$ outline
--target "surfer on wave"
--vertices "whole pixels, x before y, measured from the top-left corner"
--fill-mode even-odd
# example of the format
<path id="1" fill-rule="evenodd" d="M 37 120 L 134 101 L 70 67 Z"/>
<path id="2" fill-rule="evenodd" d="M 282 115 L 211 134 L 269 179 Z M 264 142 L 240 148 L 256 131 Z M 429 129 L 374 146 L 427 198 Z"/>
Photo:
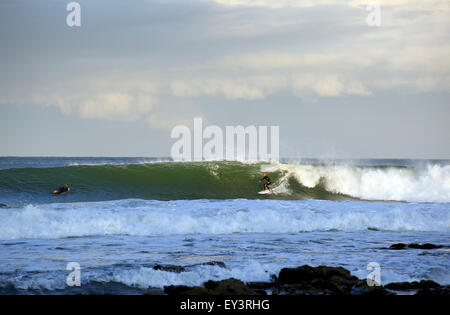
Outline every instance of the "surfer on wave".
<path id="1" fill-rule="evenodd" d="M 62 187 L 58 188 L 58 189 L 53 191 L 53 194 L 57 195 L 63 193 L 67 192 L 71 189 L 68 186 L 68 184 L 66 184 Z"/>
<path id="2" fill-rule="evenodd" d="M 263 179 L 265 181 L 264 186 L 264 192 L 266 189 L 270 191 L 272 189 L 268 186 L 271 185 L 271 181 L 269 177 L 268 177 L 265 172 L 263 175 L 264 176 L 260 181 L 260 183 Z"/>

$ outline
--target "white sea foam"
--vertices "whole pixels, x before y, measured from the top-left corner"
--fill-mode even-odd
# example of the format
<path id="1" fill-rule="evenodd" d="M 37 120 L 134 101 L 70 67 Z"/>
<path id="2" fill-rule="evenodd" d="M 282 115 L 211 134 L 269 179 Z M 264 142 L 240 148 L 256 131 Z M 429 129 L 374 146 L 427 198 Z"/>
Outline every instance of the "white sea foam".
<path id="1" fill-rule="evenodd" d="M 136 286 L 142 288 L 146 288 L 150 286 L 155 287 L 163 288 L 164 286 L 175 285 L 200 286 L 205 282 L 209 280 L 221 280 L 229 278 L 233 278 L 242 280 L 246 282 L 255 281 L 269 281 L 272 274 L 278 274 L 279 268 L 272 265 L 268 265 L 253 261 L 249 261 L 245 265 L 234 268 L 224 268 L 216 266 L 197 266 L 191 270 L 184 272 L 176 273 L 159 270 L 154 270 L 153 268 L 141 267 L 137 269 L 129 269 L 116 272 L 110 280 L 120 282 L 130 286 Z"/>
<path id="2" fill-rule="evenodd" d="M 145 159 L 128 161 L 89 161 L 68 162 L 67 166 L 111 166 L 109 165 L 115 166 L 134 165 L 151 164 L 166 163 L 173 162 L 172 160 L 167 158 L 165 160 L 164 158 L 158 159 L 153 158 L 149 159 Z"/>
<path id="3" fill-rule="evenodd" d="M 135 235 L 139 236 L 185 234 L 276 233 L 291 233 L 332 230 L 355 231 L 371 228 L 382 230 L 407 231 L 450 231 L 450 213 L 448 204 L 417 204 L 361 202 L 341 202 L 310 200 L 302 201 L 255 200 L 236 199 L 238 200 L 202 200 L 154 201 L 134 200 L 82 203 L 28 205 L 23 208 L 0 209 L 0 239 L 43 238 L 61 238 L 75 236 L 108 235 Z"/>
<path id="4" fill-rule="evenodd" d="M 321 181 L 325 183 L 325 188 L 330 192 L 348 195 L 354 197 L 369 200 L 388 200 L 418 202 L 450 202 L 450 165 L 443 166 L 439 165 L 429 165 L 423 168 L 375 167 L 365 167 L 338 165 L 315 165 L 307 164 L 303 165 L 289 164 L 280 164 L 275 168 L 284 172 L 287 175 L 294 176 L 298 182 L 307 187 L 312 188 L 318 185 Z"/>

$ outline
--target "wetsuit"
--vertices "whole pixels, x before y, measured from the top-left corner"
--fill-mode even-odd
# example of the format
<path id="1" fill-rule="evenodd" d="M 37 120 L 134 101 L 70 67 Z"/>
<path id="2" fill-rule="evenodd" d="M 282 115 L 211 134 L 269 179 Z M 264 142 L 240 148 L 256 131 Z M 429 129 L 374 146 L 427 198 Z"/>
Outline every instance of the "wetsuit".
<path id="1" fill-rule="evenodd" d="M 60 187 L 58 190 L 58 194 L 66 192 L 69 190 L 67 186 L 67 188 L 63 186 L 64 187 Z"/>
<path id="2" fill-rule="evenodd" d="M 263 179 L 264 180 L 265 180 L 264 188 L 265 190 L 267 186 L 267 189 L 270 189 L 269 185 L 271 185 L 271 181 L 269 177 L 268 176 L 264 176 Z"/>

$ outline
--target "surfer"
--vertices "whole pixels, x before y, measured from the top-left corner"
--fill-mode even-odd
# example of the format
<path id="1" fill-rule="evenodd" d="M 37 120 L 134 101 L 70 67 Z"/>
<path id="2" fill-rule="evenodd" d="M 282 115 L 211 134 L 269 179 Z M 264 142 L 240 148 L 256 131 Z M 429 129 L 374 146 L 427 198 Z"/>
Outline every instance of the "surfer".
<path id="1" fill-rule="evenodd" d="M 269 177 L 268 177 L 265 172 L 263 175 L 264 177 L 259 181 L 265 180 L 264 187 L 264 192 L 266 189 L 270 191 L 272 189 L 268 186 L 271 185 L 271 181 Z"/>
<path id="2" fill-rule="evenodd" d="M 66 184 L 62 187 L 58 188 L 58 189 L 53 191 L 53 194 L 59 194 L 64 193 L 69 191 L 71 189 L 68 186 L 68 184 Z"/>

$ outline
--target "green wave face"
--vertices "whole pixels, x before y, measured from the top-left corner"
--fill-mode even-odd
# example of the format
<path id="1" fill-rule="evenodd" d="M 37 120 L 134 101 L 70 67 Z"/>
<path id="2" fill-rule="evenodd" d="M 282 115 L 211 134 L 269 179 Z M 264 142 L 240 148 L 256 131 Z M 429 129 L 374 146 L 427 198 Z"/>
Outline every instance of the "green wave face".
<path id="1" fill-rule="evenodd" d="M 129 165 L 68 166 L 66 167 L 9 169 L 0 171 L 0 192 L 30 196 L 48 196 L 53 190 L 67 182 L 71 188 L 71 192 L 64 198 L 72 200 L 95 200 L 135 198 L 163 200 L 180 199 L 198 199 L 202 198 L 217 199 L 240 198 L 258 198 L 257 192 L 264 187 L 258 181 L 262 176 L 259 164 L 245 164 L 237 162 L 219 162 L 183 163 L 163 162 L 163 163 Z M 276 172 L 270 175 L 275 182 L 280 176 L 280 172 Z"/>
<path id="2" fill-rule="evenodd" d="M 262 177 L 261 164 L 246 164 L 238 162 L 194 162 L 180 163 L 168 162 L 148 164 L 120 165 L 73 166 L 50 168 L 29 168 L 0 170 L 0 189 L 11 194 L 18 194 L 45 200 L 56 198 L 50 192 L 66 183 L 71 187 L 71 191 L 58 201 L 85 201 L 133 198 L 162 200 L 185 199 L 229 199 L 244 198 L 248 199 L 267 198 L 269 196 L 261 196 L 256 193 L 263 189 L 263 183 L 259 181 Z M 328 192 L 321 185 L 311 189 L 300 184 L 293 178 L 289 178 L 288 185 L 292 187 L 294 192 L 273 194 L 268 198 L 281 199 L 309 199 L 313 198 L 338 200 L 347 198 Z M 272 186 L 276 187 L 284 178 L 286 172 L 282 170 L 277 170 L 268 174 L 273 182 Z"/>
<path id="3" fill-rule="evenodd" d="M 430 165 L 420 168 L 392 166 L 368 166 L 293 164 L 284 163 L 273 165 L 262 163 L 249 164 L 229 161 L 215 161 L 211 162 L 163 162 L 143 164 L 108 165 L 86 165 L 44 168 L 21 168 L 0 170 L 0 202 L 60 202 L 93 201 L 124 199 L 168 200 L 185 199 L 236 199 L 240 198 L 253 199 L 298 199 L 349 200 L 353 199 L 425 202 L 450 202 L 450 166 Z M 266 169 L 272 181 L 272 194 L 258 196 L 257 192 L 263 189 L 263 183 L 259 181 L 262 177 L 262 168 Z M 66 183 L 71 187 L 70 193 L 54 197 L 52 191 Z"/>

